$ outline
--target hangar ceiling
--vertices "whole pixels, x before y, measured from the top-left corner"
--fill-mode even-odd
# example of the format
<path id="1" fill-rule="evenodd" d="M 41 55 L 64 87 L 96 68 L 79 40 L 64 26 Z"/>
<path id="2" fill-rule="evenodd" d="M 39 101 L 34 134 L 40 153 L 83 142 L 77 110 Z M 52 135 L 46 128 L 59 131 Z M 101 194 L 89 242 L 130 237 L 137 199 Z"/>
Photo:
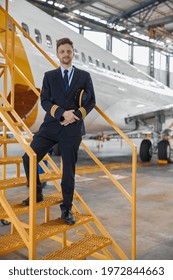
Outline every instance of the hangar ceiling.
<path id="1" fill-rule="evenodd" d="M 173 0 L 99 0 L 44 0 L 27 0 L 49 14 L 62 20 L 68 22 L 68 21 L 77 23 L 85 28 L 106 33 L 118 38 L 134 42 L 136 44 L 150 47 L 167 52 L 168 53 L 173 54 Z"/>

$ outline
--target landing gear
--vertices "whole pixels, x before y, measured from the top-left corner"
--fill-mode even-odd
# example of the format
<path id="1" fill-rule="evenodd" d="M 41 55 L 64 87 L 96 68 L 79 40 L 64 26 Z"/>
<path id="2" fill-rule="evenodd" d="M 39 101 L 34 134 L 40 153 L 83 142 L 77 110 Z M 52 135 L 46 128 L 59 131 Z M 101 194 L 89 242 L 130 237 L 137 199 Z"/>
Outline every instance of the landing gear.
<path id="1" fill-rule="evenodd" d="M 152 144 L 150 140 L 148 139 L 144 139 L 141 143 L 140 147 L 140 151 L 139 153 L 141 161 L 145 162 L 149 162 L 151 160 L 152 154 Z"/>
<path id="2" fill-rule="evenodd" d="M 161 160 L 166 160 L 170 161 L 171 159 L 171 149 L 170 144 L 168 140 L 161 140 L 158 144 L 158 159 Z"/>
<path id="3" fill-rule="evenodd" d="M 160 141 L 160 139 L 166 136 L 169 136 L 169 133 L 165 134 L 162 130 L 163 123 L 165 123 L 165 117 L 164 112 L 157 112 L 154 118 L 153 141 L 152 142 L 148 139 L 144 139 L 141 143 L 140 150 L 140 157 L 143 162 L 151 161 L 152 153 L 158 155 L 158 160 L 164 160 L 171 161 L 171 149 L 169 141 L 167 140 L 168 138 Z M 153 146 L 152 144 L 153 142 Z"/>
<path id="4" fill-rule="evenodd" d="M 166 160 L 170 162 L 171 160 L 171 149 L 170 144 L 168 140 L 162 140 L 158 143 L 157 148 L 158 160 Z M 153 149 L 152 148 L 152 144 L 150 140 L 146 139 L 144 139 L 141 143 L 139 155 L 142 162 L 149 162 L 151 160 L 152 156 Z"/>

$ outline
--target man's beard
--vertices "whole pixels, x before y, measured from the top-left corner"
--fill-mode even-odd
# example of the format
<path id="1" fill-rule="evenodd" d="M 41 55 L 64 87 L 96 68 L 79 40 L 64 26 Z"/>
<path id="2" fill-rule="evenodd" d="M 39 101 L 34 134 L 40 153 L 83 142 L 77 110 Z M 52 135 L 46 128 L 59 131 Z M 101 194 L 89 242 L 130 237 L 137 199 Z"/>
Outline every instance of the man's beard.
<path id="1" fill-rule="evenodd" d="M 64 64 L 71 64 L 72 60 L 69 58 L 65 58 L 60 61 Z"/>

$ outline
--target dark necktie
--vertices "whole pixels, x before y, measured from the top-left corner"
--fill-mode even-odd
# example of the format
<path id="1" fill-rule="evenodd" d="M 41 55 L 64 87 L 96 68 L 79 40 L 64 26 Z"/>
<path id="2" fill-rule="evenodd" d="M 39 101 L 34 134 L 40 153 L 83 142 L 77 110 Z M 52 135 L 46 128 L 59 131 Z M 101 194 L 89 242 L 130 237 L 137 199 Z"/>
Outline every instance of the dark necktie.
<path id="1" fill-rule="evenodd" d="M 64 70 L 64 79 L 66 90 L 67 93 L 69 87 L 68 74 L 68 70 Z"/>

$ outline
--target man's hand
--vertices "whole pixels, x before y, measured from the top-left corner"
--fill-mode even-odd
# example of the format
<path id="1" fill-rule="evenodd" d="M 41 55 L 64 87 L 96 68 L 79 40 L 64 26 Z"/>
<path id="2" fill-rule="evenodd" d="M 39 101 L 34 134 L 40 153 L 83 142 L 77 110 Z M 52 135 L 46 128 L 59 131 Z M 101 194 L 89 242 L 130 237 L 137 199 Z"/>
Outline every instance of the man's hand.
<path id="1" fill-rule="evenodd" d="M 80 119 L 74 114 L 75 110 L 67 110 L 69 111 L 65 111 L 62 116 L 64 117 L 64 119 L 61 123 L 61 125 L 62 125 L 66 126 L 75 122 Z"/>

